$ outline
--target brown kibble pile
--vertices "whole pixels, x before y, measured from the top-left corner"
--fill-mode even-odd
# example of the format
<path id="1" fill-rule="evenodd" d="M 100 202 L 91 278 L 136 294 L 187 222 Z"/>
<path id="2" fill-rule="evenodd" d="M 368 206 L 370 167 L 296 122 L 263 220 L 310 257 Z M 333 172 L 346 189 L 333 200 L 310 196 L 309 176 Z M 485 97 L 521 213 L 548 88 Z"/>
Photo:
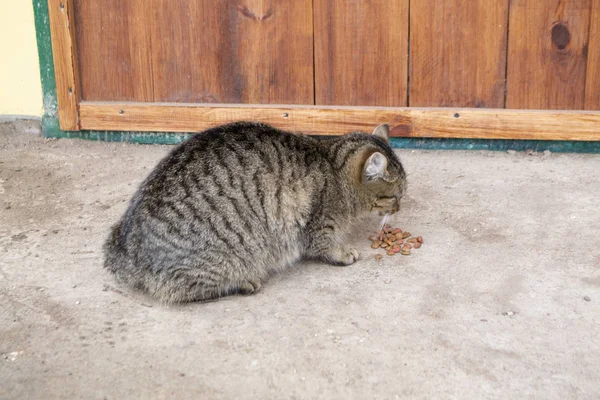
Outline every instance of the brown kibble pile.
<path id="1" fill-rule="evenodd" d="M 392 228 L 386 225 L 378 235 L 368 237 L 372 242 L 371 247 L 374 249 L 383 249 L 389 256 L 393 256 L 399 253 L 403 255 L 410 255 L 412 248 L 417 249 L 421 247 L 423 243 L 423 239 L 422 236 L 412 237 L 412 235 L 409 231 L 404 232 L 399 228 Z M 382 257 L 380 253 L 375 256 L 375 260 L 380 260 Z"/>

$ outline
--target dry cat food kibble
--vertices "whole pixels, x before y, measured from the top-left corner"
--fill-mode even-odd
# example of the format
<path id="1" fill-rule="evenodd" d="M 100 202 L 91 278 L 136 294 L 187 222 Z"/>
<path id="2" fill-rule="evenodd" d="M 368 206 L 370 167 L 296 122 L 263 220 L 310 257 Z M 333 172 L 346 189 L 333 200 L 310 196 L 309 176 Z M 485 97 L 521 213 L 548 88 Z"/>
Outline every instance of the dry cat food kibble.
<path id="1" fill-rule="evenodd" d="M 379 235 L 375 235 L 368 237 L 372 242 L 371 247 L 374 249 L 383 249 L 389 256 L 393 256 L 399 253 L 403 255 L 411 255 L 411 249 L 418 249 L 422 246 L 423 242 L 422 236 L 412 237 L 411 232 L 404 232 L 399 228 L 392 228 L 386 225 L 384 225 Z M 377 254 L 375 257 L 376 260 L 381 260 L 383 255 Z"/>

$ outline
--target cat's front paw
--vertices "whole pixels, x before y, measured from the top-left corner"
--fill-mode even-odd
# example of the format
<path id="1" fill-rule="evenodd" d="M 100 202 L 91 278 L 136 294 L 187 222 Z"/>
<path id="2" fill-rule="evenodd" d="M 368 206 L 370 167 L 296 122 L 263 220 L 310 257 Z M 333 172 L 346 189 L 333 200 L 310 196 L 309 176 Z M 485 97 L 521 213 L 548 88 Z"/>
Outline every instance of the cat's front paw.
<path id="1" fill-rule="evenodd" d="M 326 260 L 335 265 L 347 266 L 352 264 L 358 260 L 360 256 L 359 252 L 355 248 L 342 246 L 344 247 L 337 247 L 331 250 L 325 257 Z"/>

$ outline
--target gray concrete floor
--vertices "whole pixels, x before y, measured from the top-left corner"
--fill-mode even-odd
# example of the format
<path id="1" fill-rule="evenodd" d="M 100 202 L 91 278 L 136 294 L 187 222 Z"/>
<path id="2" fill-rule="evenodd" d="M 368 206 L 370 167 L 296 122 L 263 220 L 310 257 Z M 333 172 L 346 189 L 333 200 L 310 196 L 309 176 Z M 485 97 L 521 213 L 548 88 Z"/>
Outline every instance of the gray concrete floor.
<path id="1" fill-rule="evenodd" d="M 138 183 L 171 147 L 40 139 L 37 125 L 18 122 L 0 124 L 0 399 L 50 398 L 115 399 L 141 398 L 251 399 L 489 398 L 600 399 L 600 156 L 448 151 L 399 151 L 409 175 L 408 197 L 392 224 L 423 236 L 426 244 L 410 256 L 387 257 L 376 262 L 367 238 L 380 220 L 377 216 L 356 228 L 348 240 L 360 248 L 363 259 L 351 267 L 342 268 L 307 262 L 271 279 L 256 296 L 232 297 L 211 303 L 164 307 L 135 293 L 120 290 L 102 267 L 101 247 L 110 226 L 119 218 Z"/>

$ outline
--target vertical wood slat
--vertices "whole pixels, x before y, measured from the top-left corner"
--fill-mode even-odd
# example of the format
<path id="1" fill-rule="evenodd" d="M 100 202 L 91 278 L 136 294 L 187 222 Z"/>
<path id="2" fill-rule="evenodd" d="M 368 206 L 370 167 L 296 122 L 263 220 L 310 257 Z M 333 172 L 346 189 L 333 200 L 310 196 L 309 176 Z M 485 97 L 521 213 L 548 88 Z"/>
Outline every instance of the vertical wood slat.
<path id="1" fill-rule="evenodd" d="M 304 104 L 314 104 L 313 70 L 312 0 L 290 0 L 286 1 L 266 0 L 196 0 L 185 2 L 175 2 L 164 0 L 152 0 L 154 28 L 152 34 L 153 49 L 152 66 L 156 101 L 217 103 Z"/>
<path id="2" fill-rule="evenodd" d="M 156 24 L 152 19 L 151 9 L 145 0 L 105 0 L 101 1 L 75 0 L 76 34 L 78 45 L 81 80 L 81 96 L 83 100 L 94 101 L 131 101 L 150 102 L 154 101 L 152 72 L 151 65 L 152 44 L 150 40 L 150 33 Z"/>
<path id="3" fill-rule="evenodd" d="M 74 33 L 74 25 L 73 0 L 48 0 L 48 7 L 54 62 L 55 76 L 58 106 L 59 125 L 62 130 L 79 130 L 79 125 L 78 105 L 79 103 L 79 78 L 77 56 Z"/>
<path id="4" fill-rule="evenodd" d="M 592 0 L 592 5 L 590 17 L 590 25 L 589 42 L 586 75 L 585 102 L 584 106 L 586 110 L 600 110 L 600 0 Z"/>
<path id="5" fill-rule="evenodd" d="M 155 22 L 151 19 L 152 13 L 151 8 L 147 7 L 147 0 L 128 0 L 120 4 L 125 3 L 127 15 L 128 35 L 124 37 L 128 42 L 128 55 L 130 62 L 130 69 L 124 71 L 128 76 L 125 78 L 129 85 L 132 94 L 131 97 L 140 101 L 155 101 L 154 88 L 154 79 L 151 67 L 153 48 L 151 33 L 155 30 Z"/>
<path id="6" fill-rule="evenodd" d="M 584 109 L 584 104 L 587 54 L 590 12 L 590 0 L 547 0 L 543 1 L 511 0 L 507 85 L 507 108 L 522 109 Z"/>
<path id="7" fill-rule="evenodd" d="M 195 60 L 191 40 L 193 36 L 190 32 L 195 31 L 197 25 L 205 26 L 205 33 L 212 43 L 218 42 L 223 32 L 216 31 L 214 25 L 208 25 L 208 19 L 214 19 L 217 26 L 223 23 L 223 18 L 217 11 L 219 5 L 211 9 L 207 9 L 204 15 L 196 16 L 191 15 L 189 9 L 190 4 L 199 3 L 195 1 L 188 2 L 174 1 L 167 5 L 164 0 L 148 0 L 148 5 L 151 14 L 149 20 L 152 25 L 151 34 L 152 52 L 150 56 L 150 62 L 147 68 L 152 71 L 152 79 L 155 101 L 166 102 L 196 102 L 201 100 L 206 88 L 197 88 L 194 84 L 192 61 L 202 65 L 203 59 Z M 211 48 L 201 48 L 206 54 L 204 59 L 210 58 L 210 54 L 215 50 Z M 204 4 L 203 0 L 198 2 Z"/>
<path id="8" fill-rule="evenodd" d="M 410 0 L 410 83 L 409 106 L 422 107 L 470 107 L 503 108 L 504 103 L 508 10 L 508 0 Z"/>
<path id="9" fill-rule="evenodd" d="M 315 81 L 316 105 L 394 106 L 407 106 L 408 24 L 408 0 L 383 0 L 361 1 L 333 0 L 314 0 Z"/>
<path id="10" fill-rule="evenodd" d="M 242 97 L 235 102 L 263 104 L 314 104 L 313 0 L 239 0 L 236 9 L 229 12 L 235 14 L 236 35 L 234 37 L 237 49 L 232 55 L 239 58 L 238 74 L 242 77 L 241 82 L 234 82 L 244 88 Z M 226 5 L 231 2 L 226 0 Z"/>

